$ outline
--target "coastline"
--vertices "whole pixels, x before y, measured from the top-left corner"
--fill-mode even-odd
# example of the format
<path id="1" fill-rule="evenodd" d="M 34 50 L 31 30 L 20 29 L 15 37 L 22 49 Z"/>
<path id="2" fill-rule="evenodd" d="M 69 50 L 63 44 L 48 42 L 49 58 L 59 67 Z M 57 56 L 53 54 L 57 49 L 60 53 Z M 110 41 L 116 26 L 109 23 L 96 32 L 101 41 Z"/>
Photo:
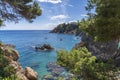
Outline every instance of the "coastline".
<path id="1" fill-rule="evenodd" d="M 21 32 L 23 31 L 7 31 L 9 32 L 5 31 L 4 33 L 4 31 L 0 33 L 1 36 L 0 37 L 3 42 L 3 43 L 16 45 L 15 49 L 19 51 L 19 53 L 20 57 L 18 61 L 19 61 L 20 65 L 24 68 L 27 66 L 29 66 L 33 68 L 38 74 L 39 80 L 41 80 L 42 76 L 46 74 L 46 73 L 48 74 L 46 67 L 46 64 L 49 62 L 55 62 L 56 60 L 56 51 L 55 50 L 60 50 L 59 49 L 71 50 L 74 45 L 78 42 L 80 41 L 74 39 L 75 35 L 67 34 L 59 34 L 49 33 L 49 31 L 31 31 L 33 32 L 29 31 L 25 32 L 26 31 Z M 54 51 L 49 52 L 39 51 L 35 51 L 32 46 L 34 46 L 40 44 L 45 44 L 43 43 L 48 43 L 56 49 L 54 50 Z M 60 41 L 61 37 L 63 40 L 64 41 Z M 48 37 L 47 38 L 47 39 L 44 38 Z M 9 33 L 9 37 L 8 35 Z"/>
<path id="2" fill-rule="evenodd" d="M 14 75 L 18 78 L 16 79 L 25 80 L 33 80 L 31 79 L 37 80 L 38 76 L 38 75 L 32 68 L 28 67 L 27 67 L 24 69 L 22 68 L 18 61 L 19 57 L 19 52 L 18 51 L 14 49 L 13 45 L 9 44 L 5 44 L 1 43 L 0 46 L 0 51 L 2 52 L 2 56 L 4 57 L 6 61 L 10 61 L 9 62 L 8 64 L 7 62 L 8 68 L 11 67 L 15 70 L 14 73 Z M 11 75 L 13 75 L 12 73 Z"/>

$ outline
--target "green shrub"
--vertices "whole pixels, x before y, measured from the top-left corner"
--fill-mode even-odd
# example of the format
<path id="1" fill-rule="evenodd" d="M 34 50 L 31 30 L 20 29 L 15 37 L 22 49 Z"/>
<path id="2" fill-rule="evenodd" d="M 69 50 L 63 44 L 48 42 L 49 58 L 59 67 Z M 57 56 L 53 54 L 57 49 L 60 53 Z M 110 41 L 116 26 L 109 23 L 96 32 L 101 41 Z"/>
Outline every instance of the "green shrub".
<path id="1" fill-rule="evenodd" d="M 57 63 L 62 66 L 65 67 L 73 73 L 77 79 L 90 80 L 116 80 L 115 76 L 115 72 L 116 70 L 114 65 L 113 65 L 111 60 L 105 63 L 100 61 L 97 61 L 96 57 L 91 55 L 91 54 L 86 48 L 82 48 L 78 50 L 73 50 L 70 52 L 62 50 L 57 52 L 58 53 L 57 58 Z"/>
<path id="2" fill-rule="evenodd" d="M 0 80 L 16 80 L 15 73 L 16 71 L 13 66 L 9 66 L 9 61 L 4 55 L 4 53 L 1 49 L 0 52 Z"/>

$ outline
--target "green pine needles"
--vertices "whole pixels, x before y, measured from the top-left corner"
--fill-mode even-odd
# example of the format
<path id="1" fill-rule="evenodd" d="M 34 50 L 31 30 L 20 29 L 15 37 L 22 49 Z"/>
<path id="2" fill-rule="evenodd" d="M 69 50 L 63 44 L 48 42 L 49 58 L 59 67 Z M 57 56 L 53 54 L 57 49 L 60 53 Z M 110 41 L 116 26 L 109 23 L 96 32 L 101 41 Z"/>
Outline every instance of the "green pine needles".
<path id="1" fill-rule="evenodd" d="M 17 79 L 16 74 L 15 76 L 16 70 L 14 69 L 15 68 L 9 65 L 9 60 L 5 58 L 7 57 L 4 56 L 4 52 L 0 49 L 0 80 L 16 80 Z"/>
<path id="2" fill-rule="evenodd" d="M 88 12 L 88 16 L 90 16 L 86 19 L 83 19 L 80 24 L 81 28 L 82 29 L 89 34 L 93 36 L 96 41 L 102 41 L 104 42 L 112 40 L 118 40 L 120 37 L 120 9 L 119 11 L 120 5 L 119 6 L 120 0 L 88 0 L 88 7 L 87 5 L 86 9 Z M 92 11 L 94 8 L 95 12 Z"/>
<path id="3" fill-rule="evenodd" d="M 12 21 L 17 22 L 22 19 L 24 19 L 30 22 L 34 21 L 32 20 L 34 19 L 38 16 L 40 16 L 42 12 L 37 2 L 32 0 L 1 0 L 0 3 L 0 25 L 2 25 L 3 21 Z"/>
<path id="4" fill-rule="evenodd" d="M 75 79 L 77 80 L 81 79 L 86 80 L 116 80 L 116 76 L 115 72 L 117 72 L 117 70 L 114 65 L 112 61 L 113 60 L 109 60 L 109 61 L 105 63 L 100 61 L 97 61 L 96 57 L 91 55 L 91 54 L 86 48 L 82 48 L 78 50 L 73 50 L 70 52 L 62 50 L 63 51 L 58 51 L 57 54 L 58 52 L 57 59 L 57 63 L 62 66 L 67 68 L 71 72 L 74 74 L 75 74 Z"/>

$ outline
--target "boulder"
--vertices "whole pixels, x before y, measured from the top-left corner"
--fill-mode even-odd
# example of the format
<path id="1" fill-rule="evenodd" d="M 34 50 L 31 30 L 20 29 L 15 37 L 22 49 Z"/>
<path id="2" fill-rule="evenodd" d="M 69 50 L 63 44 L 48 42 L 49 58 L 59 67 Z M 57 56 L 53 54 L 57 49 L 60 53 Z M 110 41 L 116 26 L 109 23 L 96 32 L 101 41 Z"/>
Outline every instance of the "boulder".
<path id="1" fill-rule="evenodd" d="M 42 80 L 55 80 L 54 76 L 50 74 L 43 76 Z"/>
<path id="2" fill-rule="evenodd" d="M 63 67 L 54 62 L 49 62 L 46 67 L 47 67 L 48 72 L 50 72 L 50 74 L 44 76 L 42 80 L 58 80 L 60 77 L 60 80 L 73 80 L 71 79 L 75 76 L 73 74 L 69 72 Z"/>
<path id="3" fill-rule="evenodd" d="M 65 71 L 65 69 L 59 65 L 54 62 L 49 62 L 46 67 L 47 67 L 47 71 L 51 72 L 51 75 L 55 77 L 61 76 L 60 75 L 61 73 Z"/>
<path id="4" fill-rule="evenodd" d="M 65 71 L 64 67 L 62 67 L 56 63 L 54 62 L 49 62 L 46 67 L 47 67 L 47 70 L 53 74 L 55 75 L 59 75 L 61 73 Z"/>
<path id="5" fill-rule="evenodd" d="M 18 51 L 10 48 L 6 48 L 5 51 L 5 56 L 9 57 L 10 58 L 15 61 L 17 61 L 19 57 Z"/>
<path id="6" fill-rule="evenodd" d="M 19 57 L 19 55 L 18 51 L 13 49 L 12 47 L 8 47 L 8 46 L 2 44 L 2 46 L 0 46 L 0 49 L 5 57 L 7 58 L 7 57 L 12 60 L 17 61 Z"/>
<path id="7" fill-rule="evenodd" d="M 26 67 L 25 70 L 25 76 L 30 80 L 37 80 L 38 79 L 38 75 L 32 68 L 28 67 Z"/>
<path id="8" fill-rule="evenodd" d="M 19 71 L 21 69 L 19 64 L 17 64 L 19 63 L 15 61 L 11 61 L 9 65 L 14 67 L 15 70 Z"/>
<path id="9" fill-rule="evenodd" d="M 51 45 L 47 44 L 43 44 L 42 46 L 37 46 L 36 45 L 35 50 L 39 51 L 40 50 L 46 51 L 47 50 L 53 50 L 53 47 Z"/>
<path id="10" fill-rule="evenodd" d="M 16 74 L 17 79 L 22 80 L 37 80 L 38 76 L 37 78 L 37 73 L 32 70 L 31 68 L 27 67 L 25 70 L 20 66 L 18 61 L 17 61 L 19 57 L 19 54 L 17 50 L 14 50 L 12 45 L 8 45 L 2 44 L 0 46 L 0 50 L 3 55 L 4 58 L 8 61 L 7 65 L 14 68 L 15 76 Z M 0 67 L 2 65 L 4 65 L 0 63 Z"/>
<path id="11" fill-rule="evenodd" d="M 20 73 L 19 71 L 16 75 L 19 80 L 29 80 L 25 75 Z"/>

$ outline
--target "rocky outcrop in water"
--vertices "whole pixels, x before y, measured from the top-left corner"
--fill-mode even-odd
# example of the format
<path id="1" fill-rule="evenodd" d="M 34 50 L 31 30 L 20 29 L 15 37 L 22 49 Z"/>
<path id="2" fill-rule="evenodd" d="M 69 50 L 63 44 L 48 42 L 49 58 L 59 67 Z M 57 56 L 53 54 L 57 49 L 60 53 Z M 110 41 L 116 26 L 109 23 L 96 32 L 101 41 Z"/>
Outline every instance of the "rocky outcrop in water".
<path id="1" fill-rule="evenodd" d="M 42 46 L 35 46 L 35 50 L 38 51 L 49 51 L 54 49 L 51 45 L 47 44 L 43 44 Z"/>
<path id="2" fill-rule="evenodd" d="M 58 77 L 60 74 L 61 73 L 65 71 L 65 69 L 59 65 L 53 62 L 49 62 L 46 67 L 48 68 L 46 69 L 50 72 L 51 72 L 52 75 Z"/>
<path id="3" fill-rule="evenodd" d="M 8 66 L 12 66 L 15 70 L 15 74 L 19 80 L 37 80 L 38 76 L 36 72 L 29 67 L 26 67 L 25 71 L 20 65 L 17 60 L 18 60 L 19 56 L 19 55 L 18 51 L 14 50 L 12 45 L 11 47 L 10 45 L 8 46 L 9 45 L 0 44 L 0 50 L 2 53 L 4 58 L 8 61 L 9 61 L 9 62 Z"/>
<path id="4" fill-rule="evenodd" d="M 59 80 L 57 79 L 62 78 L 62 80 L 73 80 L 71 79 L 75 76 L 71 73 L 66 71 L 67 70 L 63 67 L 62 67 L 54 62 L 49 62 L 46 67 L 47 67 L 47 71 L 51 73 L 50 74 L 43 76 L 42 80 Z"/>

